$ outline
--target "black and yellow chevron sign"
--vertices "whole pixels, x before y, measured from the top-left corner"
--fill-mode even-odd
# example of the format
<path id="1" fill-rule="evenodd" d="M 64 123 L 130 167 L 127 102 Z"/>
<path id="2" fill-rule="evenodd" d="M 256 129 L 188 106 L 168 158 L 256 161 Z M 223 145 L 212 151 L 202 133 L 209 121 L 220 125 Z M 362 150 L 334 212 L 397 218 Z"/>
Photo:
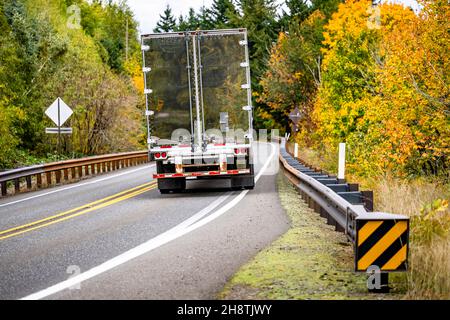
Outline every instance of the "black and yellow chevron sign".
<path id="1" fill-rule="evenodd" d="M 357 231 L 356 240 L 355 271 L 366 271 L 369 267 L 374 266 L 378 267 L 382 271 L 406 271 L 407 267 L 409 228 L 409 220 L 402 220 L 393 219 L 389 220 L 356 220 L 356 229 Z"/>

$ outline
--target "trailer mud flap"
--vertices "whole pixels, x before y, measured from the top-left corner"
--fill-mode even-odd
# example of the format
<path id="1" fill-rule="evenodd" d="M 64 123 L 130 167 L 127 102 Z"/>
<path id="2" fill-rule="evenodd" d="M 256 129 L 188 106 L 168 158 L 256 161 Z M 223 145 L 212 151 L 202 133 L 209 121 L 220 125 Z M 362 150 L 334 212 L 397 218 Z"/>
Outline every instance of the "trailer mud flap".
<path id="1" fill-rule="evenodd" d="M 184 178 L 167 178 L 163 179 L 158 179 L 158 189 L 161 190 L 168 190 L 166 191 L 175 190 L 180 191 L 185 189 L 186 187 L 186 179 Z"/>
<path id="2" fill-rule="evenodd" d="M 253 189 L 255 185 L 254 176 L 255 175 L 243 175 L 239 176 L 235 176 L 231 178 L 231 187 L 234 188 L 244 188 Z"/>

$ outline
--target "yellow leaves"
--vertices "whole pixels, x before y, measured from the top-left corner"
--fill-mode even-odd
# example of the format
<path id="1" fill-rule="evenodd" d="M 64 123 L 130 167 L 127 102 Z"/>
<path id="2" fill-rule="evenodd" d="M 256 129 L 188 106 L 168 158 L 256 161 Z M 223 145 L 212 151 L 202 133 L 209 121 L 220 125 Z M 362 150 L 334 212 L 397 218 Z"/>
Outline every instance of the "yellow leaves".
<path id="1" fill-rule="evenodd" d="M 325 28 L 324 39 L 322 74 L 323 80 L 314 107 L 313 119 L 317 128 L 317 139 L 325 142 L 324 148 L 329 148 L 344 140 L 348 141 L 352 151 L 353 160 L 358 164 L 354 168 L 360 172 L 376 167 L 380 170 L 388 168 L 400 175 L 410 172 L 419 172 L 439 161 L 442 168 L 449 164 L 449 156 L 445 161 L 445 154 L 450 155 L 450 125 L 444 109 L 448 104 L 448 97 L 450 93 L 448 79 L 449 60 L 448 53 L 449 33 L 442 32 L 444 17 L 449 16 L 447 5 L 446 10 L 424 16 L 417 16 L 410 10 L 400 5 L 386 4 L 378 6 L 380 27 L 373 30 L 367 20 L 374 10 L 367 10 L 371 5 L 371 1 L 348 1 L 341 5 Z"/>
<path id="2" fill-rule="evenodd" d="M 135 59 L 131 59 L 126 62 L 125 61 L 124 67 L 127 72 L 131 75 L 131 79 L 134 86 L 138 92 L 142 94 L 144 90 L 144 80 L 141 67 L 140 62 Z"/>
<path id="3" fill-rule="evenodd" d="M 449 204 L 447 199 L 437 199 L 432 202 L 427 204 L 422 207 L 419 213 L 412 215 L 411 220 L 413 240 L 421 244 L 426 244 L 431 242 L 435 237 L 448 238 L 450 231 L 450 213 L 448 208 Z"/>

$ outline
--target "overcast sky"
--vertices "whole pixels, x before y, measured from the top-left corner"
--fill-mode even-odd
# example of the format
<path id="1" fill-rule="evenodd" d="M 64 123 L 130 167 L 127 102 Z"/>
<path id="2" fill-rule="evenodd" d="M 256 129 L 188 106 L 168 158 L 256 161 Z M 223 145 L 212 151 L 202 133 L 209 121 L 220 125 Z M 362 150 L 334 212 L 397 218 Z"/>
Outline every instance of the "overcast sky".
<path id="1" fill-rule="evenodd" d="M 191 6 L 198 12 L 203 5 L 209 8 L 214 0 L 127 0 L 128 4 L 133 11 L 136 19 L 140 25 L 140 32 L 143 34 L 148 33 L 152 33 L 160 16 L 158 15 L 162 14 L 167 4 L 169 4 L 172 9 L 174 15 L 177 19 L 182 14 L 186 16 Z M 417 3 L 416 0 L 390 0 L 390 2 L 394 2 L 403 3 L 409 6 L 417 7 Z M 281 5 L 285 1 L 278 0 Z"/>

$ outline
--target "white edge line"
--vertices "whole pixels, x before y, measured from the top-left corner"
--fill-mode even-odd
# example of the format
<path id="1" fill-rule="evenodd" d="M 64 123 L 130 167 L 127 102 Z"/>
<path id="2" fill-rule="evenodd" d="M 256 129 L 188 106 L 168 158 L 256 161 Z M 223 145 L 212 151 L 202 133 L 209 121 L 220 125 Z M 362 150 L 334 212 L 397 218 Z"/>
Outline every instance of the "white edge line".
<path id="1" fill-rule="evenodd" d="M 82 183 L 54 190 L 44 193 L 25 198 L 10 202 L 2 204 L 0 204 L 0 208 L 3 207 L 22 202 L 36 198 L 41 197 L 63 191 L 91 184 L 93 184 L 104 181 L 108 180 L 124 175 L 128 174 L 133 173 L 140 170 L 151 168 L 155 166 L 155 164 L 151 164 L 150 166 L 146 166 L 128 171 L 124 172 L 114 175 Z"/>
<path id="2" fill-rule="evenodd" d="M 44 298 L 87 280 L 112 269 L 133 259 L 151 251 L 196 229 L 214 220 L 226 212 L 233 207 L 243 199 L 249 190 L 242 190 L 234 199 L 218 210 L 201 221 L 197 220 L 207 214 L 230 196 L 222 196 L 205 208 L 190 218 L 182 222 L 178 225 L 138 246 L 127 251 L 85 272 L 61 282 L 48 288 L 22 298 L 19 300 L 36 300 Z M 255 183 L 258 181 L 272 160 L 275 154 L 273 144 L 269 144 L 271 147 L 271 154 L 264 165 L 259 172 L 255 179 Z M 190 222 L 195 224 L 189 226 Z M 194 223 L 193 220 L 198 222 Z"/>

